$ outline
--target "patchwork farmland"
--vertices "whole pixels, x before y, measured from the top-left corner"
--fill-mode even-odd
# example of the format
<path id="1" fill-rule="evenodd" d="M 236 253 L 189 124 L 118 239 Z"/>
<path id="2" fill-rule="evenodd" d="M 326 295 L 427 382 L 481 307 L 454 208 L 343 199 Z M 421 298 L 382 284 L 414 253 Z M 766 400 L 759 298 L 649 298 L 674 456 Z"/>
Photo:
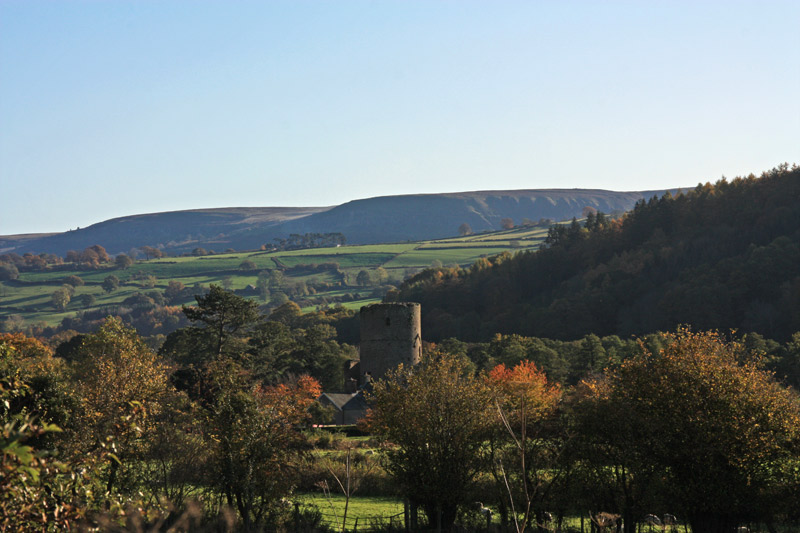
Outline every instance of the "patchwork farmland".
<path id="1" fill-rule="evenodd" d="M 145 305 L 151 300 L 160 305 L 176 305 L 193 304 L 195 295 L 211 284 L 218 284 L 269 307 L 292 299 L 306 311 L 339 304 L 354 309 L 380 300 L 387 291 L 400 284 L 405 278 L 431 266 L 468 267 L 479 259 L 507 251 L 514 252 L 536 250 L 547 235 L 547 227 L 521 227 L 508 230 L 427 241 L 371 245 L 350 245 L 282 251 L 262 250 L 138 260 L 125 269 L 110 262 L 90 270 L 68 263 L 37 271 L 21 271 L 16 279 L 0 282 L 0 321 L 6 329 L 18 328 L 22 325 L 57 326 L 64 319 L 87 313 L 100 313 L 118 306 Z M 70 288 L 69 302 L 61 308 L 54 303 L 53 295 L 71 275 L 83 283 Z M 118 287 L 112 290 L 104 289 L 103 284 L 109 276 L 119 279 Z"/>

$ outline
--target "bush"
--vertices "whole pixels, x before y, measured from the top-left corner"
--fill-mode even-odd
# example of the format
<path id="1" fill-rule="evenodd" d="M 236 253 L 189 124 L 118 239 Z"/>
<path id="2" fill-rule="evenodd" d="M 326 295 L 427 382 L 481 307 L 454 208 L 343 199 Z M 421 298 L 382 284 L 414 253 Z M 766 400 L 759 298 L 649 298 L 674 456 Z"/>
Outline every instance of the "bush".
<path id="1" fill-rule="evenodd" d="M 18 278 L 19 272 L 16 266 L 12 264 L 0 264 L 0 281 L 5 281 L 14 280 Z"/>
<path id="2" fill-rule="evenodd" d="M 83 286 L 85 283 L 81 278 L 75 275 L 71 275 L 63 278 L 63 283 L 71 286 L 76 287 Z"/>
<path id="3" fill-rule="evenodd" d="M 245 271 L 253 271 L 257 269 L 257 266 L 254 261 L 250 260 L 251 259 L 247 259 L 243 261 L 239 264 L 239 269 Z"/>

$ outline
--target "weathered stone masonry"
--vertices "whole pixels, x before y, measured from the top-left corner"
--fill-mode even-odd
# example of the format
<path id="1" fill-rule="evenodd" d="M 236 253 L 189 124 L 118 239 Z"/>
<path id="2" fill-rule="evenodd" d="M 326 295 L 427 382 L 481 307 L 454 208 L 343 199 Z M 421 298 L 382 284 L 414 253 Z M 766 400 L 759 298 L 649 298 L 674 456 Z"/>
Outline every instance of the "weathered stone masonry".
<path id="1" fill-rule="evenodd" d="M 380 379 L 389 371 L 401 364 L 407 367 L 419 363 L 422 351 L 421 326 L 421 306 L 417 303 L 390 303 L 388 304 L 375 304 L 362 307 L 360 313 L 360 371 L 362 385 L 368 375 L 372 379 Z"/>

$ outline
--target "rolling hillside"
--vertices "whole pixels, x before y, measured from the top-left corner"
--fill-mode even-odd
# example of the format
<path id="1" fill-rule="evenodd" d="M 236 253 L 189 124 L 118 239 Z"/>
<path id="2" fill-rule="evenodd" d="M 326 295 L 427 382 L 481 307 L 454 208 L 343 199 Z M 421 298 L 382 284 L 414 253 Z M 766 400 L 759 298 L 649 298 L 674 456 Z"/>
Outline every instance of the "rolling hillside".
<path id="1" fill-rule="evenodd" d="M 476 232 L 499 230 L 502 218 L 511 218 L 518 224 L 525 218 L 535 221 L 545 217 L 558 221 L 581 216 L 584 207 L 589 206 L 606 213 L 626 211 L 632 208 L 639 199 L 662 195 L 664 191 L 621 192 L 575 189 L 550 189 L 544 190 L 491 191 L 378 197 L 353 201 L 334 207 L 282 207 L 209 209 L 169 212 L 121 217 L 69 232 L 39 236 L 0 237 L 0 251 L 21 254 L 26 252 L 64 254 L 69 250 L 79 250 L 98 243 L 114 254 L 142 246 L 157 246 L 174 255 L 199 247 L 220 252 L 228 249 L 251 250 L 293 234 L 342 232 L 350 244 L 363 244 L 436 239 L 456 235 L 461 224 L 466 223 Z"/>
<path id="2" fill-rule="evenodd" d="M 217 250 L 236 247 L 234 243 L 245 241 L 254 233 L 259 233 L 284 221 L 317 213 L 329 208 L 299 207 L 268 207 L 264 208 L 228 208 L 179 211 L 121 217 L 98 223 L 85 228 L 59 233 L 30 237 L 24 235 L 7 237 L 0 236 L 0 251 L 20 253 L 26 252 L 63 254 L 72 249 L 79 250 L 94 244 L 101 244 L 111 253 L 127 252 L 133 248 L 147 245 L 151 246 L 162 245 L 166 249 L 178 251 L 204 246 Z"/>

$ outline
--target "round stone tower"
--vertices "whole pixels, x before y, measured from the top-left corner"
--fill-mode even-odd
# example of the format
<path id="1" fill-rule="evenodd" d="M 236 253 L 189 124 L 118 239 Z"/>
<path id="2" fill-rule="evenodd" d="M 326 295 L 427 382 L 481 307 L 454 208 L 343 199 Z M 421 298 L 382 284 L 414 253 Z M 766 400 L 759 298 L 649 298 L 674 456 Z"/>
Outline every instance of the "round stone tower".
<path id="1" fill-rule="evenodd" d="M 422 350 L 421 327 L 421 306 L 417 303 L 385 303 L 365 306 L 360 309 L 360 365 L 361 382 L 364 383 L 370 379 L 379 379 L 402 363 L 406 366 L 418 364 Z"/>

